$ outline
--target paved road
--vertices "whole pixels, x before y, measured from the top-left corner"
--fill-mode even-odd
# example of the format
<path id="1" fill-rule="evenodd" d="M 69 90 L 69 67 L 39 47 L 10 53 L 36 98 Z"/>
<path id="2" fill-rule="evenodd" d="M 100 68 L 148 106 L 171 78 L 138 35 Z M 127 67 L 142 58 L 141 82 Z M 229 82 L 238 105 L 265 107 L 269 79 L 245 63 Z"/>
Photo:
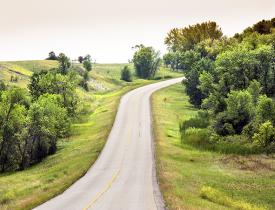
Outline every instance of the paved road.
<path id="1" fill-rule="evenodd" d="M 182 77 L 149 85 L 131 91 L 122 97 L 116 119 L 106 144 L 99 158 L 86 174 L 63 193 L 47 202 L 36 208 L 36 210 L 84 210 L 89 209 L 112 210 L 149 210 L 164 209 L 155 176 L 154 157 L 152 145 L 150 102 L 150 97 L 153 92 L 159 89 L 181 81 Z"/>

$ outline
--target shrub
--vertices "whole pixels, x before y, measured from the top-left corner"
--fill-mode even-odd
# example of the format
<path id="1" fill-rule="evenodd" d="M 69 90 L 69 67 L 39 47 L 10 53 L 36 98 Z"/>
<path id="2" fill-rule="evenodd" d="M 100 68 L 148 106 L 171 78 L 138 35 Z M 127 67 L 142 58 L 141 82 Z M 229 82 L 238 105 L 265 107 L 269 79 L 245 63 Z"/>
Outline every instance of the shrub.
<path id="1" fill-rule="evenodd" d="M 194 128 L 206 128 L 209 124 L 209 115 L 208 113 L 203 111 L 199 111 L 197 115 L 195 117 L 191 118 L 188 120 L 184 121 L 181 123 L 180 124 L 180 132 L 183 133 L 189 128 L 193 127 Z"/>
<path id="2" fill-rule="evenodd" d="M 275 129 L 270 121 L 266 121 L 266 122 L 261 124 L 258 132 L 254 134 L 253 139 L 254 142 L 259 145 L 263 147 L 267 147 L 269 145 L 273 142 L 275 142 Z"/>
<path id="3" fill-rule="evenodd" d="M 132 75 L 130 70 L 128 66 L 124 66 L 124 67 L 121 71 L 121 80 L 123 80 L 127 82 L 132 82 Z"/>

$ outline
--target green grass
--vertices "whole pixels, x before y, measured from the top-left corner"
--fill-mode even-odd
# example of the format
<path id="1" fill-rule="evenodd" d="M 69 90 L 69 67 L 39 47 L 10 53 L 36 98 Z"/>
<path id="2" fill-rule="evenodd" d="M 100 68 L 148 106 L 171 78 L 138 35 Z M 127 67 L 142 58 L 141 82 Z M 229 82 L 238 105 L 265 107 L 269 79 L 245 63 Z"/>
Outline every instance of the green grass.
<path id="1" fill-rule="evenodd" d="M 246 156 L 221 154 L 209 151 L 205 151 L 197 149 L 187 144 L 181 143 L 179 129 L 179 122 L 188 119 L 196 114 L 197 110 L 192 107 L 188 102 L 188 98 L 183 91 L 183 85 L 179 84 L 161 90 L 154 94 L 152 98 L 154 119 L 154 128 L 156 144 L 157 166 L 158 174 L 161 190 L 167 205 L 171 209 L 215 209 L 219 210 L 226 209 L 275 209 L 275 159 L 264 155 L 252 155 Z"/>
<path id="2" fill-rule="evenodd" d="M 73 129 L 72 134 L 69 138 L 63 139 L 58 142 L 58 149 L 56 154 L 48 157 L 41 162 L 23 171 L 0 174 L 0 209 L 6 210 L 13 209 L 13 210 L 30 209 L 62 192 L 78 179 L 84 175 L 97 158 L 103 147 L 107 139 L 115 117 L 120 98 L 124 94 L 130 90 L 143 85 L 155 82 L 154 80 L 146 80 L 136 79 L 131 84 L 120 80 L 120 70 L 124 64 L 97 64 L 91 74 L 94 83 L 100 84 L 110 89 L 100 90 L 96 89 L 90 92 L 86 92 L 79 88 L 76 90 L 80 99 L 80 109 L 85 110 L 78 121 L 73 124 Z M 174 77 L 181 75 L 162 68 L 161 73 L 164 75 Z M 32 61 L 24 63 L 20 62 L 13 65 L 21 65 L 28 69 L 30 68 Z M 24 76 L 24 83 L 26 88 L 29 76 Z M 4 76 L 3 71 L 0 71 L 0 78 Z M 50 61 L 41 61 L 41 63 L 47 63 Z M 9 81 L 8 74 L 5 81 Z"/>

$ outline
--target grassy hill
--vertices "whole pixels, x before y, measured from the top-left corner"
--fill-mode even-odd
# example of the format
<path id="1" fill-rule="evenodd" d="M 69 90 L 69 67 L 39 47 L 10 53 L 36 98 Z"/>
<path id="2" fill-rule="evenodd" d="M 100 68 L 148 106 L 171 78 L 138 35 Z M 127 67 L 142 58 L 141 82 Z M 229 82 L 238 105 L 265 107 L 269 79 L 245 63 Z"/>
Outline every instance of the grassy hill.
<path id="1" fill-rule="evenodd" d="M 49 60 L 32 60 L 30 61 L 16 61 L 0 62 L 0 79 L 11 85 L 15 85 L 21 87 L 26 87 L 29 82 L 29 79 L 33 72 L 38 72 L 44 70 L 49 70 L 58 67 L 58 62 Z M 120 72 L 122 68 L 126 65 L 128 65 L 134 75 L 134 71 L 133 64 L 93 64 L 93 69 L 90 73 L 90 80 L 89 84 L 92 92 L 107 92 L 112 91 L 121 87 L 129 85 L 120 79 Z M 170 77 L 175 77 L 179 75 L 177 72 L 172 72 L 162 66 L 156 76 L 159 79 L 163 77 L 169 78 Z M 72 65 L 73 70 L 80 72 L 83 71 L 82 65 L 77 63 Z M 134 81 L 139 79 L 134 76 Z"/>

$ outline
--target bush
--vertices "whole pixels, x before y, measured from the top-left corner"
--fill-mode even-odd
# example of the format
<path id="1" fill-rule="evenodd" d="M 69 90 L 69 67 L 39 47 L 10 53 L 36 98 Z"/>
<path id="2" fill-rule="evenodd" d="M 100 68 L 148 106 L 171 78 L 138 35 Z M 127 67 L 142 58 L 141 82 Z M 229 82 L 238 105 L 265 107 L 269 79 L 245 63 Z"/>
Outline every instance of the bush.
<path id="1" fill-rule="evenodd" d="M 180 132 L 183 133 L 189 128 L 193 127 L 194 128 L 206 128 L 209 124 L 209 115 L 208 113 L 203 111 L 199 111 L 197 115 L 193 118 L 191 118 L 188 120 L 184 121 L 181 123 L 180 124 Z"/>
<path id="2" fill-rule="evenodd" d="M 261 124 L 258 132 L 254 134 L 253 139 L 253 141 L 257 144 L 262 147 L 266 147 L 272 143 L 274 143 L 275 141 L 275 129 L 270 121 L 266 121 L 266 122 Z"/>
<path id="3" fill-rule="evenodd" d="M 128 66 L 124 66 L 124 67 L 121 71 L 121 80 L 123 80 L 127 82 L 132 82 L 132 75 L 130 70 Z"/>

